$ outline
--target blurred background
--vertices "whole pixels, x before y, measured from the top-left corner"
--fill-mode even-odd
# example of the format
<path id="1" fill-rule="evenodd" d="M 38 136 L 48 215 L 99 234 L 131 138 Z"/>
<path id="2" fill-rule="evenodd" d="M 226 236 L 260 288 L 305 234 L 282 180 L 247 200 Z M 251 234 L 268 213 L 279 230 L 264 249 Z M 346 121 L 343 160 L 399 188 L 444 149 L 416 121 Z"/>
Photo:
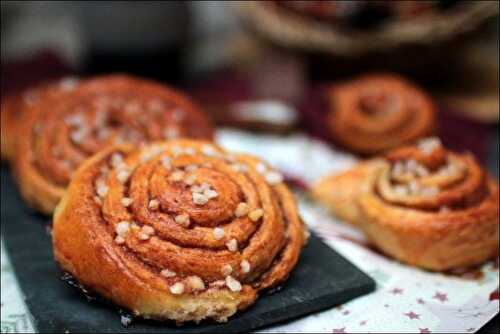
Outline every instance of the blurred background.
<path id="1" fill-rule="evenodd" d="M 126 72 L 154 79 L 186 89 L 208 110 L 218 125 L 242 128 L 253 131 L 288 133 L 297 130 L 326 138 L 322 128 L 321 116 L 325 111 L 316 94 L 318 87 L 361 73 L 375 71 L 394 71 L 405 75 L 422 86 L 433 95 L 440 107 L 440 135 L 452 148 L 473 150 L 498 175 L 499 66 L 498 32 L 499 26 L 497 1 L 215 1 L 1 1 L 1 95 L 5 96 L 42 81 L 67 75 L 87 76 L 99 73 Z"/>

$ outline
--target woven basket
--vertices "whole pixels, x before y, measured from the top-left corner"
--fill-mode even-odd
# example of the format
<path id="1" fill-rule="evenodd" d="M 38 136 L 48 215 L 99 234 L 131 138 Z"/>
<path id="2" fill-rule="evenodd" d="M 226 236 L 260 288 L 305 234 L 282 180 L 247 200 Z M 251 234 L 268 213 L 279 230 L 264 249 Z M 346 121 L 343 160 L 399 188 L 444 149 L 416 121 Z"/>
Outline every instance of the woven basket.
<path id="1" fill-rule="evenodd" d="M 330 24 L 280 8 L 272 3 L 265 1 L 238 1 L 236 5 L 237 12 L 252 29 L 279 45 L 316 52 L 324 52 L 347 56 L 395 48 L 406 45 L 425 45 L 448 40 L 477 26 L 487 18 L 499 14 L 499 3 L 495 1 L 471 1 L 465 2 L 458 8 L 451 9 L 443 12 L 420 16 L 402 21 L 389 22 L 378 28 L 368 31 L 344 31 Z"/>

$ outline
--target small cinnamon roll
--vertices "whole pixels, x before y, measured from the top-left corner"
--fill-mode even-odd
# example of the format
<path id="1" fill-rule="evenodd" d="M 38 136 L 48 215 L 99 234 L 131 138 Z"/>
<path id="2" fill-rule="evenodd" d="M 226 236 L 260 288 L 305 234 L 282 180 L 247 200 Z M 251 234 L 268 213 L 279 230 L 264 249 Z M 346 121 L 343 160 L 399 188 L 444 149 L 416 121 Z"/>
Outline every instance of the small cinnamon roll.
<path id="1" fill-rule="evenodd" d="M 138 144 L 156 140 L 162 140 L 180 137 L 211 138 L 213 132 L 212 125 L 191 101 L 180 93 L 168 87 L 152 82 L 122 75 L 112 75 L 83 80 L 54 93 L 41 95 L 37 102 L 24 110 L 18 129 L 18 136 L 23 139 L 18 142 L 16 148 L 15 171 L 22 195 L 29 204 L 43 213 L 51 214 L 70 180 L 71 176 L 78 166 L 88 157 L 102 149 L 116 143 L 128 142 Z"/>
<path id="2" fill-rule="evenodd" d="M 339 216 L 358 225 L 372 242 L 383 252 L 401 261 L 427 269 L 440 271 L 480 264 L 498 253 L 499 213 L 499 203 L 498 182 L 493 180 L 480 166 L 471 155 L 454 153 L 443 148 L 437 139 L 427 139 L 414 146 L 403 147 L 390 152 L 385 156 L 364 162 L 350 171 L 323 179 L 315 187 L 313 194 L 320 202 L 326 203 Z"/>
<path id="3" fill-rule="evenodd" d="M 304 242 L 305 231 L 293 196 L 284 183 L 280 174 L 261 161 L 251 156 L 229 153 L 208 142 L 183 139 L 150 144 L 139 148 L 129 145 L 116 146 L 100 152 L 85 162 L 76 172 L 63 199 L 58 206 L 54 215 L 53 244 L 55 257 L 63 269 L 69 272 L 85 287 L 98 293 L 139 317 L 163 320 L 174 320 L 179 323 L 210 318 L 220 322 L 226 321 L 230 316 L 254 303 L 259 293 L 285 281 L 297 262 Z"/>
<path id="4" fill-rule="evenodd" d="M 430 97 L 421 90 L 403 78 L 390 74 L 379 74 L 365 76 L 332 87 L 329 92 L 331 108 L 327 121 L 333 137 L 336 141 L 348 150 L 365 155 L 372 155 L 407 144 L 431 134 L 435 127 L 435 117 L 436 109 Z"/>

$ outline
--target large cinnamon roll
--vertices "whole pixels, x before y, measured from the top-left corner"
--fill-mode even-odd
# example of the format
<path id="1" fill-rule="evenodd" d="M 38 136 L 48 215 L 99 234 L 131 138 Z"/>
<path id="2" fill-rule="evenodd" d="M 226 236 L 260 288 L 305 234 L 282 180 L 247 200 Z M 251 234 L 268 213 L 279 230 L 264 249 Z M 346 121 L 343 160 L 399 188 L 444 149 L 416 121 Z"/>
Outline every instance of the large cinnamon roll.
<path id="1" fill-rule="evenodd" d="M 254 157 L 229 153 L 208 142 L 183 139 L 147 145 L 140 148 L 125 144 L 102 151 L 85 162 L 76 172 L 54 215 L 53 242 L 55 257 L 63 269 L 71 273 L 83 286 L 100 294 L 139 317 L 182 322 L 210 318 L 222 322 L 235 313 L 254 303 L 259 292 L 284 282 L 297 262 L 304 240 L 304 229 L 293 196 L 284 183 L 280 174 Z"/>
<path id="2" fill-rule="evenodd" d="M 82 81 L 70 89 L 58 92 L 58 94 L 45 95 L 24 111 L 18 129 L 18 136 L 24 140 L 18 142 L 16 149 L 15 170 L 23 197 L 34 207 L 44 213 L 50 214 L 61 197 L 72 174 L 85 159 L 100 150 L 113 144 L 122 142 L 141 143 L 179 137 L 212 138 L 212 125 L 192 102 L 180 93 L 159 84 L 122 75 L 112 75 Z"/>
<path id="3" fill-rule="evenodd" d="M 16 139 L 19 138 L 17 131 L 17 126 L 25 109 L 29 108 L 40 101 L 49 96 L 53 96 L 75 88 L 78 82 L 76 78 L 70 77 L 66 77 L 62 79 L 51 83 L 47 83 L 31 88 L 20 94 L 15 94 L 2 98 L 1 109 L 1 156 L 2 160 L 12 160 L 16 149 L 15 146 Z"/>
<path id="4" fill-rule="evenodd" d="M 421 90 L 403 78 L 390 74 L 375 74 L 361 77 L 348 82 L 333 86 L 329 92 L 331 108 L 328 118 L 328 125 L 335 140 L 349 150 L 366 155 L 371 155 L 409 143 L 431 134 L 435 126 L 435 107 L 430 97 Z"/>
<path id="5" fill-rule="evenodd" d="M 352 170 L 342 174 L 327 177 L 316 184 L 313 194 L 319 201 L 325 203 L 338 215 L 357 224 L 377 247 L 385 253 L 401 261 L 432 270 L 444 270 L 479 264 L 498 253 L 499 211 L 499 201 L 498 184 L 482 169 L 471 155 L 451 152 L 442 147 L 437 139 L 427 139 L 414 146 L 403 147 L 390 152 L 384 157 L 363 162 Z"/>

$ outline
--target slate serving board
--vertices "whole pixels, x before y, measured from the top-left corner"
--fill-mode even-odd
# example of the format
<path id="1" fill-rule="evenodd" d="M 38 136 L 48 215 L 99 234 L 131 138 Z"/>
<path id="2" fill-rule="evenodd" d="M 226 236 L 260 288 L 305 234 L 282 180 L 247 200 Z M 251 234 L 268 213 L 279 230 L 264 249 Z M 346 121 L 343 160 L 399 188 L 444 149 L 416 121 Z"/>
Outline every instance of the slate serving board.
<path id="1" fill-rule="evenodd" d="M 79 291 L 60 280 L 61 273 L 52 258 L 51 240 L 48 231 L 49 218 L 36 214 L 23 203 L 6 168 L 2 166 L 1 175 L 1 232 L 14 269 L 37 329 L 41 332 L 56 332 L 145 333 L 179 333 L 244 332 L 282 322 L 335 306 L 374 290 L 375 282 L 313 235 L 301 255 L 300 261 L 281 291 L 261 296 L 255 305 L 231 318 L 229 322 L 222 324 L 207 322 L 196 325 L 189 324 L 179 328 L 171 323 L 146 322 L 141 320 L 136 321 L 126 328 L 121 324 L 118 309 L 105 303 L 95 301 L 89 302 Z"/>

